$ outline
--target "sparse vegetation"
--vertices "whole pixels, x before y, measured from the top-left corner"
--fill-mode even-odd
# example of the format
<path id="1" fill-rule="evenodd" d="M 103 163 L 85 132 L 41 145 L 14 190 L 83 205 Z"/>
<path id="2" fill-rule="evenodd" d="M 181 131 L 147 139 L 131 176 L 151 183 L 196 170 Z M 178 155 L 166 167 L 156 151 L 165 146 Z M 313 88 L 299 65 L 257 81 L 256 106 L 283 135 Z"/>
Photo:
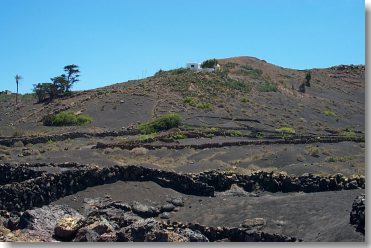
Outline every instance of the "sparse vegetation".
<path id="1" fill-rule="evenodd" d="M 164 115 L 158 118 L 145 123 L 140 124 L 139 126 L 139 130 L 144 134 L 149 134 L 158 132 L 166 130 L 177 127 L 181 124 L 181 119 L 180 115 L 172 113 L 173 114 L 170 114 Z"/>
<path id="2" fill-rule="evenodd" d="M 215 127 L 211 127 L 210 130 L 210 132 L 215 133 L 219 131 L 220 129 Z"/>
<path id="3" fill-rule="evenodd" d="M 190 98 L 189 96 L 184 98 L 183 102 L 193 107 L 195 107 L 201 109 L 210 109 L 212 108 L 212 104 L 210 103 L 204 103 L 199 101 L 198 99 L 191 97 Z"/>
<path id="4" fill-rule="evenodd" d="M 82 114 L 77 114 L 77 115 L 72 112 L 68 111 L 64 111 L 54 115 L 49 115 L 44 118 L 44 125 L 49 126 L 79 126 L 88 124 L 92 122 L 93 120 L 90 116 Z"/>
<path id="5" fill-rule="evenodd" d="M 155 141 L 156 137 L 157 139 L 158 134 L 156 132 L 152 132 L 154 133 L 140 135 L 138 140 L 141 142 L 151 142 Z"/>
<path id="6" fill-rule="evenodd" d="M 240 91 L 244 93 L 246 93 L 250 92 L 251 88 L 250 86 L 243 82 L 229 78 L 226 82 L 227 86 L 233 89 Z"/>
<path id="7" fill-rule="evenodd" d="M 277 86 L 274 84 L 268 82 L 264 82 L 260 85 L 259 90 L 259 91 L 264 92 L 276 92 L 277 90 Z"/>
<path id="8" fill-rule="evenodd" d="M 234 130 L 230 132 L 230 136 L 233 137 L 239 137 L 243 136 L 242 132 L 241 132 L 237 130 Z"/>
<path id="9" fill-rule="evenodd" d="M 262 70 L 253 68 L 249 66 L 243 65 L 239 71 L 238 73 L 244 76 L 247 76 L 251 77 L 255 79 L 261 78 L 262 74 L 263 74 Z"/>
<path id="10" fill-rule="evenodd" d="M 349 161 L 353 159 L 351 156 L 345 156 L 337 157 L 332 156 L 328 157 L 324 160 L 327 162 L 344 162 Z"/>
<path id="11" fill-rule="evenodd" d="M 255 137 L 259 139 L 263 139 L 264 138 L 264 134 L 261 132 L 257 132 L 255 136 Z"/>
<path id="12" fill-rule="evenodd" d="M 337 116 L 336 113 L 330 110 L 326 110 L 323 112 L 325 116 L 332 117 L 336 117 Z"/>
<path id="13" fill-rule="evenodd" d="M 187 69 L 188 68 L 179 68 L 177 69 L 171 70 L 170 73 L 174 75 L 184 74 L 185 73 L 191 70 Z M 163 72 L 162 70 L 161 73 Z"/>
<path id="14" fill-rule="evenodd" d="M 172 134 L 171 139 L 176 140 L 186 139 L 187 137 L 185 134 L 181 133 L 177 133 L 173 135 Z"/>
<path id="15" fill-rule="evenodd" d="M 356 138 L 356 133 L 353 128 L 346 128 L 345 130 L 340 133 L 340 135 L 347 137 L 347 138 L 352 139 Z"/>
<path id="16" fill-rule="evenodd" d="M 317 147 L 313 146 L 308 146 L 305 148 L 308 155 L 315 157 L 319 157 L 320 151 L 321 150 Z"/>
<path id="17" fill-rule="evenodd" d="M 246 97 L 243 97 L 241 100 L 242 103 L 248 103 L 249 101 L 250 100 Z"/>
<path id="18" fill-rule="evenodd" d="M 291 127 L 282 127 L 275 130 L 278 132 L 289 134 L 295 134 L 295 129 Z"/>

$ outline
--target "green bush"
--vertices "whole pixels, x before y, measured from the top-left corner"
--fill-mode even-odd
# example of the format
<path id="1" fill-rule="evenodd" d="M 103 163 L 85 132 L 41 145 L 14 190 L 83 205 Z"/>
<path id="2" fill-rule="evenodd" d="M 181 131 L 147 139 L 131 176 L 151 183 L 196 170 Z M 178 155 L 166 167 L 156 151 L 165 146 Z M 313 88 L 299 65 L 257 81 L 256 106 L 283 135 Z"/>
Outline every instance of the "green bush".
<path id="1" fill-rule="evenodd" d="M 345 130 L 340 133 L 343 136 L 347 138 L 352 139 L 356 138 L 356 136 L 357 136 L 355 131 L 353 130 L 355 129 L 350 128 L 346 128 Z"/>
<path id="2" fill-rule="evenodd" d="M 212 127 L 209 129 L 211 133 L 215 133 L 220 131 L 220 129 L 216 127 Z"/>
<path id="3" fill-rule="evenodd" d="M 45 117 L 44 120 L 44 125 L 49 126 L 79 126 L 91 123 L 93 120 L 90 116 L 81 114 L 76 115 L 73 113 L 68 111 L 64 111 L 54 115 L 50 115 Z"/>
<path id="4" fill-rule="evenodd" d="M 275 130 L 278 132 L 290 134 L 295 134 L 295 129 L 291 127 L 282 127 Z"/>
<path id="5" fill-rule="evenodd" d="M 240 69 L 238 73 L 244 76 L 249 76 L 255 79 L 261 78 L 261 77 L 263 73 L 263 71 L 262 70 L 253 68 L 249 66 L 241 66 L 242 69 L 241 70 Z"/>
<path id="6" fill-rule="evenodd" d="M 140 124 L 139 126 L 139 130 L 144 134 L 149 134 L 158 132 L 166 130 L 177 127 L 181 124 L 181 119 L 180 115 L 176 114 L 167 114 L 148 122 Z"/>
<path id="7" fill-rule="evenodd" d="M 196 106 L 197 108 L 202 109 L 211 109 L 212 108 L 212 104 L 210 103 L 198 103 Z"/>
<path id="8" fill-rule="evenodd" d="M 248 103 L 249 101 L 250 100 L 246 97 L 243 97 L 241 100 L 242 103 Z"/>
<path id="9" fill-rule="evenodd" d="M 142 142 L 151 142 L 155 141 L 155 138 L 156 140 L 158 134 L 156 133 L 150 133 L 152 134 L 148 134 L 140 135 L 139 137 L 139 141 Z"/>
<path id="10" fill-rule="evenodd" d="M 228 79 L 226 82 L 227 87 L 240 91 L 244 93 L 247 93 L 251 91 L 251 87 L 245 83 L 240 81 L 229 78 Z"/>
<path id="11" fill-rule="evenodd" d="M 332 157 L 328 157 L 324 160 L 327 162 L 336 162 L 337 161 L 336 158 L 331 156 Z"/>
<path id="12" fill-rule="evenodd" d="M 264 133 L 260 132 L 257 132 L 255 135 L 255 137 L 259 139 L 263 139 L 264 137 Z"/>
<path id="13" fill-rule="evenodd" d="M 312 146 L 307 146 L 305 149 L 307 154 L 314 157 L 319 157 L 320 155 L 320 149 L 318 147 Z"/>
<path id="14" fill-rule="evenodd" d="M 203 62 L 202 61 L 201 67 L 204 68 L 214 68 L 217 64 L 218 63 L 216 59 L 211 59 L 207 60 Z"/>
<path id="15" fill-rule="evenodd" d="M 184 134 L 182 133 L 178 133 L 173 135 L 170 137 L 174 140 L 178 140 L 185 139 L 188 137 Z"/>
<path id="16" fill-rule="evenodd" d="M 234 130 L 230 132 L 231 137 L 239 137 L 243 136 L 242 132 L 240 131 Z"/>
<path id="17" fill-rule="evenodd" d="M 259 88 L 260 91 L 263 92 L 276 92 L 277 90 L 277 86 L 274 84 L 267 82 L 265 82 L 261 84 Z"/>
<path id="18" fill-rule="evenodd" d="M 335 157 L 331 156 L 332 157 L 327 157 L 325 161 L 328 162 L 346 162 L 351 160 L 354 159 L 350 156 Z"/>
<path id="19" fill-rule="evenodd" d="M 188 97 L 190 96 L 184 98 L 183 102 L 190 105 L 190 106 L 195 107 L 201 109 L 210 109 L 212 108 L 212 104 L 210 103 L 203 103 L 199 101 L 199 100 L 192 97 Z"/>
<path id="20" fill-rule="evenodd" d="M 198 102 L 199 101 L 195 99 L 195 98 L 187 96 L 187 97 L 184 98 L 183 102 L 190 105 L 191 106 L 196 107 Z"/>
<path id="21" fill-rule="evenodd" d="M 330 110 L 326 110 L 322 113 L 325 113 L 323 114 L 329 117 L 336 117 L 336 113 Z"/>

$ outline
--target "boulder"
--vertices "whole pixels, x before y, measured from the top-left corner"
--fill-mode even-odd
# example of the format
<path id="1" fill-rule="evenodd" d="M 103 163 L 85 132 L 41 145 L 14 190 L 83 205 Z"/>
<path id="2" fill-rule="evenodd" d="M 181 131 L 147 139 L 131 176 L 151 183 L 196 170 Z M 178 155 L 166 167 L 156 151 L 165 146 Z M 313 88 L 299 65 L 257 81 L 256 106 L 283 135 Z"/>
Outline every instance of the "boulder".
<path id="1" fill-rule="evenodd" d="M 114 231 L 114 229 L 112 225 L 110 224 L 108 220 L 102 217 L 100 217 L 100 220 L 96 221 L 93 223 L 85 227 L 93 231 L 100 235 Z"/>
<path id="2" fill-rule="evenodd" d="M 158 216 L 160 212 L 159 209 L 158 209 L 154 207 L 145 205 L 138 202 L 134 202 L 131 207 L 133 212 L 138 215 L 145 218 Z"/>
<path id="3" fill-rule="evenodd" d="M 184 206 L 184 202 L 182 198 L 178 197 L 179 198 L 174 198 L 168 201 L 170 203 L 174 205 L 175 206 L 180 207 Z"/>
<path id="4" fill-rule="evenodd" d="M 166 212 L 161 213 L 159 216 L 161 219 L 169 219 L 171 217 L 170 213 Z"/>
<path id="5" fill-rule="evenodd" d="M 162 206 L 161 207 L 161 211 L 164 212 L 170 212 L 174 210 L 175 206 L 173 204 L 169 203 L 167 204 L 166 204 Z"/>
<path id="6" fill-rule="evenodd" d="M 59 220 L 55 227 L 54 232 L 54 236 L 59 239 L 66 241 L 70 241 L 74 239 L 76 235 L 78 230 L 83 226 L 84 222 L 83 223 L 83 218 L 79 216 L 73 216 L 67 215 L 65 216 Z"/>
<path id="7" fill-rule="evenodd" d="M 72 241 L 77 242 L 95 242 L 98 240 L 99 236 L 99 234 L 92 230 L 86 227 L 82 227 L 84 228 L 79 229 L 74 240 Z"/>
<path id="8" fill-rule="evenodd" d="M 190 242 L 209 242 L 209 239 L 200 232 L 197 230 L 192 230 L 188 228 L 184 228 L 179 231 L 179 233 L 185 237 L 187 237 Z"/>

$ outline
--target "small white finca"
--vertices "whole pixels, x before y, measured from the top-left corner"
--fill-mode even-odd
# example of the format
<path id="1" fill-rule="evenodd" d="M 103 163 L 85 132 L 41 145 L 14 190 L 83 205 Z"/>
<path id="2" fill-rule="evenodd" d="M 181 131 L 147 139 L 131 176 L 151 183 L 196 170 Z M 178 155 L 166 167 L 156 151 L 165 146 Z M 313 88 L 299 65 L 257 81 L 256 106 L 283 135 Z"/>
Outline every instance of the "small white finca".
<path id="1" fill-rule="evenodd" d="M 186 68 L 196 71 L 198 71 L 202 70 L 201 65 L 200 63 L 196 63 L 190 62 L 192 63 L 187 63 Z"/>
<path id="2" fill-rule="evenodd" d="M 207 60 L 202 63 L 191 62 L 186 64 L 186 68 L 195 71 L 214 72 L 220 69 L 220 65 L 218 64 L 216 59 L 210 59 L 212 60 Z"/>

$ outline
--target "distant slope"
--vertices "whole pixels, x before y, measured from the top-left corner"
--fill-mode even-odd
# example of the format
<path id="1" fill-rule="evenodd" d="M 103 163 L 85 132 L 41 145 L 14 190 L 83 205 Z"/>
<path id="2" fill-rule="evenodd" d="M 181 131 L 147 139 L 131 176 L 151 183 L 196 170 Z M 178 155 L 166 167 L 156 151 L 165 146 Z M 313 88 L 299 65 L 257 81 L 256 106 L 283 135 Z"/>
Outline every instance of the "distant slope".
<path id="1" fill-rule="evenodd" d="M 88 129 L 117 129 L 142 122 L 159 115 L 169 112 L 178 112 L 183 115 L 187 124 L 234 127 L 239 126 L 247 127 L 251 126 L 274 130 L 281 127 L 290 127 L 301 133 L 325 133 L 339 131 L 349 128 L 359 131 L 365 131 L 365 66 L 339 66 L 323 69 L 311 69 L 311 87 L 307 87 L 305 94 L 298 92 L 299 85 L 304 82 L 306 71 L 283 68 L 252 57 L 237 57 L 218 60 L 221 66 L 221 72 L 215 73 L 197 73 L 192 71 L 181 69 L 160 72 L 149 78 L 116 84 L 106 87 L 88 91 L 79 92 L 68 98 L 57 100 L 49 104 L 36 104 L 33 99 L 23 99 L 19 110 L 14 109 L 14 100 L 10 97 L 2 97 L 0 103 L 0 122 L 2 135 L 8 135 L 18 130 L 26 133 L 57 132 L 65 130 Z M 43 126 L 40 121 L 46 114 L 60 111 L 65 109 L 84 112 L 94 117 L 94 122 L 86 127 L 48 128 Z M 233 121 L 237 118 L 257 120 L 254 122 L 245 122 Z M 209 117 L 224 117 L 219 119 Z M 275 92 L 269 91 L 276 88 Z"/>

